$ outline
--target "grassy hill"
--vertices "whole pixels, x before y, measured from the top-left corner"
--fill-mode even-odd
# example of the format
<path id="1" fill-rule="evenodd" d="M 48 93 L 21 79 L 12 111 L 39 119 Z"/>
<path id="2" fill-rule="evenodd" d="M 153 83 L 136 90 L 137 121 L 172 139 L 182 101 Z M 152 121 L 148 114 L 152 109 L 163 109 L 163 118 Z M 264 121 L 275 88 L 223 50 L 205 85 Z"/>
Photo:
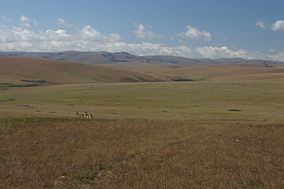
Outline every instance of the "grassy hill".
<path id="1" fill-rule="evenodd" d="M 150 63 L 138 64 L 133 63 L 125 64 L 122 63 L 118 64 L 108 64 L 102 65 L 109 68 L 114 68 L 122 70 L 134 71 L 157 77 L 162 80 L 171 81 L 194 80 L 212 80 L 225 81 L 230 80 L 234 81 L 261 80 L 284 80 L 284 64 L 274 64 L 270 65 L 254 63 L 249 63 L 235 64 L 231 63 L 213 64 L 154 64 Z"/>
<path id="2" fill-rule="evenodd" d="M 236 80 L 240 81 L 245 80 L 284 80 L 284 64 L 275 64 L 267 66 L 266 64 L 255 64 L 251 63 L 241 64 L 231 64 L 227 63 L 219 64 L 184 64 L 150 63 L 145 63 L 141 64 L 133 63 L 101 64 L 86 64 L 82 63 L 56 60 L 51 60 L 39 58 L 15 57 L 2 57 L 0 59 L 0 79 L 1 87 L 4 84 L 17 84 L 34 85 L 53 84 L 76 83 L 110 82 L 142 82 L 165 81 L 189 81 L 212 80 L 224 81 L 225 80 Z"/>
<path id="3" fill-rule="evenodd" d="M 8 83 L 35 82 L 58 83 L 79 83 L 102 82 L 128 82 L 151 81 L 157 81 L 157 78 L 144 74 L 138 73 L 134 71 L 128 71 L 118 70 L 114 68 L 105 67 L 98 65 L 91 65 L 73 62 L 51 60 L 47 60 L 35 58 L 11 57 L 0 57 L 0 83 Z"/>

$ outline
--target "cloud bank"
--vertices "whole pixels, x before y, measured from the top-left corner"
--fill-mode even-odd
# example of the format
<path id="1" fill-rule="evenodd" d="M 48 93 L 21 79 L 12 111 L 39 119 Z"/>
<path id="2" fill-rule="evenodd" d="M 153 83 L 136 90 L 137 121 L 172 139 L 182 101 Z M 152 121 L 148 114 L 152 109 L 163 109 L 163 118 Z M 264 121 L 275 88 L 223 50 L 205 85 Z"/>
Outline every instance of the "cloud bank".
<path id="1" fill-rule="evenodd" d="M 85 26 L 80 28 L 78 27 L 74 30 L 69 31 L 67 27 L 72 26 L 62 18 L 57 21 L 62 25 L 57 29 L 48 29 L 44 30 L 37 28 L 36 21 L 25 16 L 21 16 L 19 26 L 12 26 L 0 25 L 0 51 L 22 51 L 47 52 L 75 50 L 78 51 L 111 51 L 109 52 L 125 51 L 137 55 L 171 55 L 195 58 L 235 58 L 258 59 L 263 59 L 279 61 L 284 61 L 284 52 L 271 52 L 267 54 L 251 51 L 244 49 L 232 48 L 228 46 L 204 46 L 193 48 L 186 45 L 166 45 L 162 43 L 147 42 L 133 43 L 123 40 L 120 34 L 116 33 L 102 33 L 97 29 L 90 25 Z M 182 37 L 193 39 L 210 40 L 212 36 L 208 31 L 201 31 L 191 26 L 187 26 L 187 31 L 182 34 Z M 137 38 L 148 39 L 153 39 L 160 35 L 150 31 L 142 25 L 138 25 L 136 29 Z M 282 27 L 279 21 L 275 28 L 279 29 Z"/>

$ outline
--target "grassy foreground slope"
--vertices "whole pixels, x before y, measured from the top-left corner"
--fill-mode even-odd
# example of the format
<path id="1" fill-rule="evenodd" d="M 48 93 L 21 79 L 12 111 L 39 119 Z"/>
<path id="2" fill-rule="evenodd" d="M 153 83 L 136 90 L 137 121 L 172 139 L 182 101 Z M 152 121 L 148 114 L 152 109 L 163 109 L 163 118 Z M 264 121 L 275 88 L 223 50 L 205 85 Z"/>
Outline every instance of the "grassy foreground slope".
<path id="1" fill-rule="evenodd" d="M 283 188 L 284 162 L 284 125 L 265 123 L 213 121 L 176 121 L 118 120 L 105 120 L 99 119 L 91 121 L 75 119 L 51 118 L 21 118 L 17 119 L 0 119 L 0 141 L 1 145 L 0 156 L 0 188 L 27 188 L 31 189 L 46 188 L 132 188 L 136 189 L 157 188 L 161 189 L 176 188 L 214 188 L 218 189 L 239 188 Z"/>

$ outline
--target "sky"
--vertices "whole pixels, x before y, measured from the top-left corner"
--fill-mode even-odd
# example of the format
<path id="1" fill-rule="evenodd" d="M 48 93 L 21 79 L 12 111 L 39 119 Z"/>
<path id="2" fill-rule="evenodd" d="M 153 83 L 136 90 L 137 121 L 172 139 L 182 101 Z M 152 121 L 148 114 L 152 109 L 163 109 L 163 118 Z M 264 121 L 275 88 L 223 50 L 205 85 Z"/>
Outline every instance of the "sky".
<path id="1" fill-rule="evenodd" d="M 0 0 L 0 51 L 49 51 L 49 52 L 74 50 L 79 51 L 107 51 L 114 52 L 123 51 L 138 55 L 171 55 L 195 58 L 235 58 L 262 59 L 284 61 L 284 0 L 169 0 L 52 0 Z"/>

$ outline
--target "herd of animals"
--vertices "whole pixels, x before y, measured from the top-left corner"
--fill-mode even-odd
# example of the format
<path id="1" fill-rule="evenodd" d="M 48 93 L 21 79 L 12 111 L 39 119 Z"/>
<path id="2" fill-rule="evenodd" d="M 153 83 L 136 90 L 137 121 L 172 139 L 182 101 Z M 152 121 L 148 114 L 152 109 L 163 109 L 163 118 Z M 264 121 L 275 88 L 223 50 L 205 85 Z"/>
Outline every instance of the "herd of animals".
<path id="1" fill-rule="evenodd" d="M 94 119 L 94 117 L 92 113 L 85 112 L 81 113 L 80 112 L 76 112 L 76 116 L 79 118 L 84 119 Z"/>

